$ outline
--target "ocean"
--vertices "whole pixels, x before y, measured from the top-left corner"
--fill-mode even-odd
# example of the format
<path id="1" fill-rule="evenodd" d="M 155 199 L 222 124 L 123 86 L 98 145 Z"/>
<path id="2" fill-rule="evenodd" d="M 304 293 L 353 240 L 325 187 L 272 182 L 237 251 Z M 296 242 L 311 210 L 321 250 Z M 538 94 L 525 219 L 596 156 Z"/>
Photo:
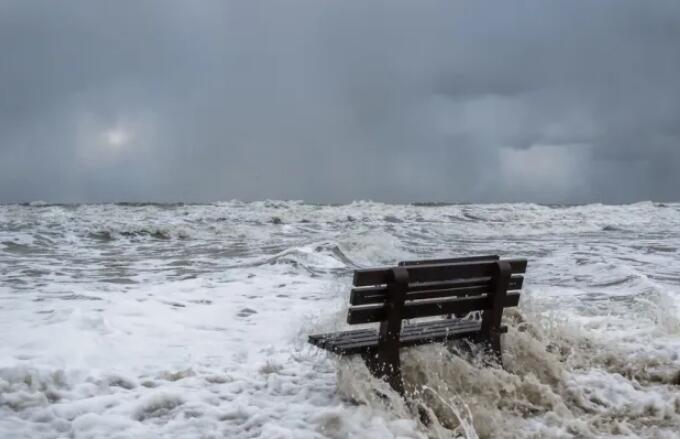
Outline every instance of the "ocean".
<path id="1" fill-rule="evenodd" d="M 208 204 L 145 204 L 51 205 L 43 203 L 0 206 L 0 438 L 624 438 L 680 438 L 680 203 L 556 206 L 529 204 L 430 204 L 396 205 L 362 201 L 343 205 L 319 205 L 293 201 L 227 202 Z M 503 338 L 505 368 L 487 367 L 454 345 L 429 345 L 402 351 L 406 387 L 419 390 L 416 397 L 404 402 L 383 382 L 370 376 L 359 358 L 339 359 L 306 343 L 308 334 L 343 329 L 353 269 L 393 264 L 401 260 L 488 254 L 529 259 L 520 306 L 503 314 L 510 331 Z M 422 422 L 421 412 L 429 413 L 429 422 Z"/>

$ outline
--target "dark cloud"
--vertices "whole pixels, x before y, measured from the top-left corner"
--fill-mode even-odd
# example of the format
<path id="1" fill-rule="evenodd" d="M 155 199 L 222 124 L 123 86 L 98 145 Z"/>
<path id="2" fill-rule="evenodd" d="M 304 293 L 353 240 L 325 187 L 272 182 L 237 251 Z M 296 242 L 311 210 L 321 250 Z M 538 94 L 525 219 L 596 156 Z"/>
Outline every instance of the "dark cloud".
<path id="1" fill-rule="evenodd" d="M 144 1 L 93 2 L 88 0 L 56 2 L 4 0 L 0 10 L 0 201 L 189 200 L 287 198 L 334 202 L 361 199 L 393 201 L 462 201 L 617 202 L 676 199 L 680 178 L 680 5 L 677 1 L 521 2 L 441 1 Z"/>

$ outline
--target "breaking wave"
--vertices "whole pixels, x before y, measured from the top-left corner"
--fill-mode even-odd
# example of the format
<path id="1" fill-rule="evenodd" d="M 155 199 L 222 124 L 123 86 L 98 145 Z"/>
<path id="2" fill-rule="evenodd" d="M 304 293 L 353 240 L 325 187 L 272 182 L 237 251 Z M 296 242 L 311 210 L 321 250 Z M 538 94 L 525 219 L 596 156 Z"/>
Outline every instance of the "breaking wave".
<path id="1" fill-rule="evenodd" d="M 638 357 L 631 361 L 631 353 L 622 345 L 605 344 L 564 322 L 558 324 L 536 315 L 528 316 L 517 311 L 508 313 L 509 332 L 504 337 L 504 368 L 489 366 L 483 355 L 461 342 L 456 344 L 410 348 L 402 352 L 402 371 L 408 395 L 405 402 L 385 383 L 371 376 L 359 358 L 341 362 L 338 377 L 339 391 L 349 402 L 379 407 L 397 417 L 411 417 L 419 420 L 421 429 L 428 437 L 503 438 L 570 437 L 675 437 L 680 421 L 680 363 L 677 358 Z"/>

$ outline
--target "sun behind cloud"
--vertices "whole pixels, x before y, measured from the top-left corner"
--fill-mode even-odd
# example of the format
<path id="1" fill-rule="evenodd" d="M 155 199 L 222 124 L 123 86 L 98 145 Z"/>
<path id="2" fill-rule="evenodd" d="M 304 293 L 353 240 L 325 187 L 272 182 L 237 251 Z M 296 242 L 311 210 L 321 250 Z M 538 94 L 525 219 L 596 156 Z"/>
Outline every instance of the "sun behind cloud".
<path id="1" fill-rule="evenodd" d="M 129 132 L 121 128 L 114 128 L 106 130 L 102 133 L 102 137 L 106 144 L 112 147 L 120 147 L 125 145 L 130 142 L 131 137 Z"/>

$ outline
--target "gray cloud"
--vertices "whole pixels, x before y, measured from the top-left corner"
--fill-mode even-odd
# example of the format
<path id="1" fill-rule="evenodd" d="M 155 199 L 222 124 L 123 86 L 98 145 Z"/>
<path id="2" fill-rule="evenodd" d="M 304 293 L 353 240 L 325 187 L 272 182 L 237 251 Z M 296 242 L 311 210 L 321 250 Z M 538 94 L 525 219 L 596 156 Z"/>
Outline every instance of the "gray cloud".
<path id="1" fill-rule="evenodd" d="M 5 0 L 0 9 L 0 201 L 190 200 L 287 198 L 337 202 L 359 199 L 394 201 L 460 201 L 617 202 L 677 199 L 680 175 L 680 3 L 673 1 L 544 2 L 416 1 L 174 1 L 62 2 Z"/>

